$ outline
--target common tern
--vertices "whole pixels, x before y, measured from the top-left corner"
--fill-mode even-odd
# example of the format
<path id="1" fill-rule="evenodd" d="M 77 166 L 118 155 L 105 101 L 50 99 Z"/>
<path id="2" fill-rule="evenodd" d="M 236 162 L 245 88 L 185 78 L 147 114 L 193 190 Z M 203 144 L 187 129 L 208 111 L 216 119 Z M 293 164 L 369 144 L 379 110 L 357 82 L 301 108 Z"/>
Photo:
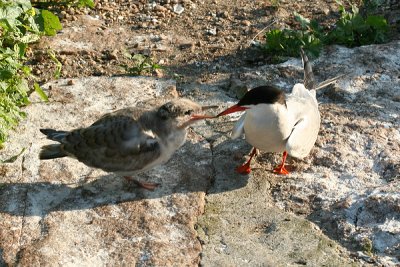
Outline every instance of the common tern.
<path id="1" fill-rule="evenodd" d="M 127 179 L 133 181 L 145 189 L 154 190 L 159 184 L 136 181 L 132 176 L 138 173 L 143 172 L 168 161 L 176 150 L 183 145 L 187 134 L 186 128 L 198 120 L 215 117 L 199 114 L 205 110 L 216 106 L 202 106 L 188 99 L 181 98 L 170 101 L 155 109 L 146 109 L 135 107 L 130 107 L 106 114 L 88 127 L 75 129 L 71 131 L 62 131 L 50 129 L 39 129 L 49 139 L 59 143 L 43 146 L 39 155 L 40 159 L 45 160 L 63 157 L 72 157 L 88 166 L 97 168 L 123 176 Z"/>
<path id="2" fill-rule="evenodd" d="M 217 115 L 217 117 L 240 111 L 245 111 L 233 128 L 231 137 L 234 139 L 239 137 L 244 133 L 246 139 L 253 147 L 249 160 L 244 164 L 236 169 L 238 173 L 247 174 L 251 172 L 250 163 L 258 149 L 268 152 L 276 152 L 283 153 L 282 162 L 272 171 L 279 174 L 288 174 L 285 165 L 287 155 L 300 159 L 306 157 L 310 152 L 317 138 L 320 126 L 320 114 L 318 108 L 318 103 L 316 97 L 316 90 L 324 87 L 336 81 L 340 76 L 335 77 L 316 86 L 311 65 L 303 50 L 301 50 L 304 72 L 304 79 L 303 84 L 299 83 L 295 84 L 290 94 L 286 94 L 281 90 L 272 86 L 261 86 L 249 90 L 237 104 L 230 107 Z"/>

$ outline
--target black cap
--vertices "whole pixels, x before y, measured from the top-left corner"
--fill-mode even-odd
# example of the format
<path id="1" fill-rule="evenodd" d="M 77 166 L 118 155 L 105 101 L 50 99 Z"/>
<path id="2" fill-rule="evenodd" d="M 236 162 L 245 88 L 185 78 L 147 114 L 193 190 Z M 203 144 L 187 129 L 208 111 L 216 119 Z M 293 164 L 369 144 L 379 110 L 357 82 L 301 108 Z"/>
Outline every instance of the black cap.
<path id="1" fill-rule="evenodd" d="M 237 105 L 240 106 L 254 105 L 261 104 L 270 104 L 279 103 L 284 105 L 285 103 L 285 95 L 283 91 L 277 88 L 270 86 L 261 86 L 252 89 L 245 94 L 243 98 L 239 101 Z"/>

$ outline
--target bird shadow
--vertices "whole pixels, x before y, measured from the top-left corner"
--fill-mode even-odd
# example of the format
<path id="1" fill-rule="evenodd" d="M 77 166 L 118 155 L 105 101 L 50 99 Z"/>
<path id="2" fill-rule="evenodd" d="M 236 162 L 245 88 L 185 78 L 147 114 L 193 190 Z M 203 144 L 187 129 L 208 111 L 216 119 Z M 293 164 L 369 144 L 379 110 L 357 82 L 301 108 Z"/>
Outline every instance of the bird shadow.
<path id="1" fill-rule="evenodd" d="M 134 183 L 114 174 L 106 174 L 82 184 L 68 184 L 52 182 L 12 183 L 0 183 L 0 213 L 5 213 L 14 216 L 37 216 L 44 217 L 50 213 L 60 211 L 69 211 L 93 209 L 98 207 L 114 205 L 121 203 L 139 201 L 147 199 L 156 199 L 175 194 L 186 194 L 199 192 L 216 193 L 233 190 L 246 186 L 249 176 L 239 176 L 235 178 L 236 174 L 232 171 L 228 176 L 225 180 L 231 182 L 218 186 L 216 190 L 214 184 L 221 182 L 220 178 L 214 178 L 228 168 L 232 170 L 234 162 L 229 159 L 232 143 L 227 140 L 213 149 L 217 154 L 209 149 L 191 144 L 185 145 L 182 150 L 174 155 L 169 162 L 145 173 L 134 177 L 135 179 L 160 182 L 160 186 L 153 191 L 140 188 Z M 224 166 L 215 168 L 214 164 L 220 163 Z M 197 155 L 192 153 L 197 149 Z M 213 155 L 212 159 L 205 157 Z M 212 192 L 206 192 L 212 187 Z M 207 163 L 201 163 L 204 159 Z"/>

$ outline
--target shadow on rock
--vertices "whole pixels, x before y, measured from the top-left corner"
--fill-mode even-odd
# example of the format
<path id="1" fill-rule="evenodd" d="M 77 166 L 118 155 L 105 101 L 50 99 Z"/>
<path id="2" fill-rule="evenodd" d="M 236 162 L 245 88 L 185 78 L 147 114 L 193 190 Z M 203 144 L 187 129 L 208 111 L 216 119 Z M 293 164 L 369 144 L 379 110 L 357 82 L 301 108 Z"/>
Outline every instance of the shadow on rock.
<path id="1" fill-rule="evenodd" d="M 218 152 L 212 158 L 210 150 L 198 145 L 188 144 L 182 147 L 181 153 L 177 153 L 167 164 L 159 166 L 145 173 L 135 176 L 135 180 L 148 181 L 160 183 L 160 186 L 153 191 L 149 191 L 138 187 L 132 182 L 128 182 L 123 178 L 114 174 L 104 175 L 84 184 L 58 184 L 54 182 L 18 183 L 6 183 L 0 184 L 0 212 L 16 216 L 39 216 L 43 217 L 52 212 L 59 211 L 85 210 L 103 206 L 146 199 L 156 199 L 175 194 L 184 194 L 200 192 L 206 192 L 215 179 L 213 177 L 220 174 L 223 178 L 224 183 L 213 189 L 214 193 L 233 190 L 246 186 L 248 177 L 235 174 L 233 170 L 235 163 L 232 159 L 232 142 L 227 140 L 213 149 Z M 219 164 L 217 172 L 213 164 Z"/>

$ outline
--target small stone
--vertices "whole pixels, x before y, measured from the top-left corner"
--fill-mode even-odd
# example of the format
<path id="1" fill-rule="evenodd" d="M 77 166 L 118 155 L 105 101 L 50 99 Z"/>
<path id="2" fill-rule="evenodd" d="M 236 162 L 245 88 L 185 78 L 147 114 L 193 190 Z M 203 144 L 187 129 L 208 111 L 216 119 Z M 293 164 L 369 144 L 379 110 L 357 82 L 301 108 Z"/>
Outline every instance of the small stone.
<path id="1" fill-rule="evenodd" d="M 251 22 L 248 20 L 245 20 L 241 21 L 241 23 L 242 25 L 247 27 L 251 25 Z"/>
<path id="2" fill-rule="evenodd" d="M 184 9 L 184 8 L 183 6 L 179 4 L 175 4 L 173 7 L 173 12 L 179 15 L 182 13 L 183 13 Z"/>
<path id="3" fill-rule="evenodd" d="M 229 13 L 226 11 L 222 11 L 224 12 L 220 12 L 218 15 L 219 17 L 223 18 L 227 19 L 225 18 L 229 18 Z"/>
<path id="4" fill-rule="evenodd" d="M 207 29 L 206 32 L 208 35 L 212 35 L 213 36 L 217 35 L 217 29 L 215 28 L 209 28 L 211 29 Z"/>
<path id="5" fill-rule="evenodd" d="M 166 7 L 165 9 L 165 7 L 160 5 L 156 5 L 154 8 L 155 11 L 160 12 L 167 12 L 168 11 Z"/>
<path id="6" fill-rule="evenodd" d="M 67 85 L 69 85 L 70 86 L 75 84 L 74 80 L 70 79 L 72 80 L 68 80 Z"/>
<path id="7" fill-rule="evenodd" d="M 195 44 L 192 42 L 188 42 L 190 43 L 183 43 L 179 45 L 180 49 L 190 49 L 192 52 L 194 49 Z"/>

